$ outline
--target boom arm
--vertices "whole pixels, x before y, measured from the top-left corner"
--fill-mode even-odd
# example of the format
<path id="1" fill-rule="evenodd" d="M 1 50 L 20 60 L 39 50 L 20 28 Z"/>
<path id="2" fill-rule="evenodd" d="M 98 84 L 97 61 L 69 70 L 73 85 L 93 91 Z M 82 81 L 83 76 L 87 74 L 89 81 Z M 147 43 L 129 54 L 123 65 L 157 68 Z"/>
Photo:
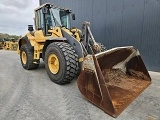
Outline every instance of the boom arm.
<path id="1" fill-rule="evenodd" d="M 85 54 L 93 54 L 97 53 L 101 51 L 101 47 L 97 44 L 93 36 L 89 26 L 90 24 L 90 23 L 86 21 L 83 23 L 82 30 L 82 36 L 81 43 L 83 47 L 83 51 L 85 51 Z"/>

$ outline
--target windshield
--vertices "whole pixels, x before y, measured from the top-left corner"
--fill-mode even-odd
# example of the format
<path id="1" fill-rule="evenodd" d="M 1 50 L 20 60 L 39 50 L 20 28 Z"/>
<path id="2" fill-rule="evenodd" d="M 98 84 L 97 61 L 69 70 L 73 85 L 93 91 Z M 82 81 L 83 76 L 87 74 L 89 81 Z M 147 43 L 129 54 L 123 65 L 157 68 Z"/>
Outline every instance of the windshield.
<path id="1" fill-rule="evenodd" d="M 60 10 L 55 8 L 53 9 L 52 7 L 50 13 L 51 11 L 51 20 L 54 21 L 53 24 L 53 26 L 62 26 L 61 23 L 60 18 L 60 13 L 59 15 L 60 11 Z"/>
<path id="2" fill-rule="evenodd" d="M 58 8 L 51 8 L 50 13 L 51 11 L 51 17 L 52 15 L 51 20 L 53 21 L 52 24 L 54 26 L 60 26 L 65 27 L 69 29 L 70 29 L 70 24 L 69 13 L 65 10 L 61 10 Z"/>
<path id="3" fill-rule="evenodd" d="M 60 11 L 60 17 L 62 26 L 66 27 L 66 28 L 70 29 L 70 16 L 68 12 L 66 11 Z"/>

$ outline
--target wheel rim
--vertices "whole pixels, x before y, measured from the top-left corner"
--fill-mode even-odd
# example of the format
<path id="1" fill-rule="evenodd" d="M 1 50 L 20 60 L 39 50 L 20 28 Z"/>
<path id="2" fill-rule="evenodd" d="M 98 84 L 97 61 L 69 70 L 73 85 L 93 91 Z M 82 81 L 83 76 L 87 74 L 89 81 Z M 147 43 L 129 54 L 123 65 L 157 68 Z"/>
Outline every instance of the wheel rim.
<path id="1" fill-rule="evenodd" d="M 53 74 L 57 74 L 59 70 L 59 62 L 58 58 L 55 54 L 51 54 L 50 56 L 49 54 L 48 61 L 48 65 L 50 70 Z"/>
<path id="2" fill-rule="evenodd" d="M 25 52 L 23 50 L 22 55 L 22 60 L 23 64 L 26 64 L 27 62 L 27 57 Z"/>

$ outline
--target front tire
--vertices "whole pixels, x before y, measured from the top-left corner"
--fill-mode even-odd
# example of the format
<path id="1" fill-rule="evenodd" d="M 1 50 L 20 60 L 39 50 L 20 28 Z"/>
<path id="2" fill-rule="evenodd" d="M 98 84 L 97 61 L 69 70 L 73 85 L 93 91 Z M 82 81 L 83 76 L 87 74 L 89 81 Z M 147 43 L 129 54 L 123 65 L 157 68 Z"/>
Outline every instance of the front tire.
<path id="1" fill-rule="evenodd" d="M 68 83 L 75 78 L 78 72 L 79 67 L 78 66 L 78 56 L 75 52 L 75 51 L 72 46 L 67 43 L 61 42 L 56 42 L 52 43 L 48 46 L 46 51 L 45 54 L 45 64 L 46 70 L 48 75 L 52 81 L 58 84 L 63 84 Z"/>
<path id="2" fill-rule="evenodd" d="M 21 63 L 24 69 L 30 70 L 35 69 L 37 69 L 39 66 L 39 59 L 36 65 L 34 62 L 34 60 L 33 51 L 30 50 L 26 44 L 24 45 L 22 45 L 20 49 L 20 55 Z"/>

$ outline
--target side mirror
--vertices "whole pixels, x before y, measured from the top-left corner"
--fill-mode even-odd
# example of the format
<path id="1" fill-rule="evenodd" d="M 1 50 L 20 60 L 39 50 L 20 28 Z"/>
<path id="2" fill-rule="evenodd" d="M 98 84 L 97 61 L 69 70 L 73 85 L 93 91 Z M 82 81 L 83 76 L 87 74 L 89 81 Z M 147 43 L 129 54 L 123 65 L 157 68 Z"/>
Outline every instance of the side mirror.
<path id="1" fill-rule="evenodd" d="M 73 12 L 72 16 L 72 20 L 75 20 L 75 14 Z"/>

